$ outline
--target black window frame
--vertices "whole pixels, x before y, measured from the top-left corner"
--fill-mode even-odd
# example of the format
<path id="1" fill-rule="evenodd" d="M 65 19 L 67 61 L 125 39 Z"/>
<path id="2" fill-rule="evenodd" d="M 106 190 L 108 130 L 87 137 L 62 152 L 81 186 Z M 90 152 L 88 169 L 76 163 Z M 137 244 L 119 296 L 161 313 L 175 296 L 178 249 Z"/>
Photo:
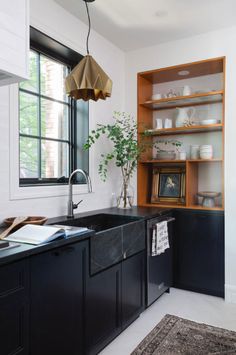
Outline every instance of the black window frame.
<path id="1" fill-rule="evenodd" d="M 30 49 L 38 53 L 46 56 L 67 66 L 71 71 L 83 58 L 83 56 L 75 51 L 64 45 L 40 31 L 30 26 Z M 70 121 L 69 128 L 69 139 L 68 141 L 61 139 L 45 138 L 52 141 L 63 142 L 69 143 L 69 174 L 78 167 L 77 145 L 78 135 L 78 125 L 77 121 L 78 105 L 75 99 L 69 98 L 68 105 L 70 105 L 69 120 Z M 58 178 L 23 178 L 19 177 L 19 187 L 47 185 L 51 186 L 54 185 L 62 185 L 68 183 L 68 177 L 63 176 Z M 35 94 L 25 89 L 19 88 L 19 95 L 20 91 L 33 95 L 37 97 L 44 98 L 41 92 Z M 74 183 L 84 184 L 85 180 L 80 176 L 74 178 Z M 88 103 L 82 103 L 86 105 L 88 124 L 89 122 L 89 110 Z M 19 132 L 19 136 L 32 137 L 27 134 L 23 134 Z M 50 101 L 61 102 L 55 99 L 50 98 Z M 87 158 L 87 166 L 89 166 L 89 155 Z M 41 141 L 44 138 L 39 134 Z M 46 95 L 45 99 L 49 99 Z M 36 138 L 33 135 L 32 138 Z"/>

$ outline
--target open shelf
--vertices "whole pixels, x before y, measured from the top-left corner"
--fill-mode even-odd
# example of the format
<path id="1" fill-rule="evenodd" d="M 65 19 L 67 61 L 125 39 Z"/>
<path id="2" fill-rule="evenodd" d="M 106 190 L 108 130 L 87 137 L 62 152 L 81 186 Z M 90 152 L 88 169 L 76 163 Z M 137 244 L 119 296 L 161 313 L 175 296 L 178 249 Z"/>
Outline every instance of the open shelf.
<path id="1" fill-rule="evenodd" d="M 163 164 L 169 163 L 173 164 L 178 163 L 178 164 L 180 163 L 185 164 L 186 162 L 195 163 L 209 163 L 220 162 L 224 161 L 221 159 L 215 158 L 217 159 L 212 158 L 214 159 L 198 159 L 190 160 L 192 159 L 182 160 L 161 160 L 151 159 L 143 160 L 139 161 L 139 163 L 146 164 L 151 164 L 155 163 L 160 164 L 165 163 Z"/>
<path id="2" fill-rule="evenodd" d="M 163 136 L 184 134 L 203 133 L 213 132 L 218 131 L 222 131 L 223 126 L 221 122 L 217 124 L 205 125 L 197 125 L 185 127 L 168 128 L 158 129 L 152 129 L 141 132 L 139 133 L 141 134 L 149 136 Z"/>
<path id="3" fill-rule="evenodd" d="M 224 149 L 225 85 L 225 57 L 221 57 L 164 68 L 138 73 L 137 77 L 138 93 L 137 97 L 138 103 L 138 142 L 150 144 L 150 148 L 143 152 L 137 168 L 137 201 L 139 206 L 161 208 L 190 209 L 212 211 L 224 211 Z M 189 150 L 191 145 L 213 145 L 215 155 L 214 159 L 160 160 L 153 158 L 153 148 L 156 138 L 161 136 L 160 141 L 165 141 L 165 136 L 171 136 L 175 139 L 183 141 L 185 149 Z M 178 204 L 182 200 L 165 198 L 156 199 L 159 203 L 151 203 L 151 200 L 155 202 L 155 193 L 159 196 L 159 191 L 153 179 L 154 170 L 159 171 L 173 172 L 183 171 L 184 177 L 185 199 L 183 204 Z M 209 108 L 203 107 L 198 107 L 199 119 L 216 119 L 216 124 L 202 125 L 196 122 L 194 126 L 153 129 L 154 120 L 159 117 L 163 120 L 167 117 L 174 118 L 173 108 L 180 107 L 200 106 L 209 104 Z M 170 89 L 182 87 L 184 84 L 203 91 L 191 95 L 155 100 L 151 100 L 153 93 L 167 93 Z M 201 206 L 202 201 L 198 196 L 198 191 L 213 191 L 220 192 L 221 196 L 215 199 L 216 206 L 212 208 Z M 189 72 L 185 77 L 180 76 L 179 72 L 184 70 Z M 209 85 L 207 75 L 215 74 Z M 168 109 L 173 110 L 167 114 Z M 158 109 L 164 111 L 158 113 Z M 214 103 L 221 103 L 219 106 Z M 172 139 L 167 137 L 167 141 Z"/>
<path id="4" fill-rule="evenodd" d="M 210 207 L 206 207 L 199 205 L 187 205 L 189 206 L 183 205 L 173 205 L 148 203 L 138 205 L 141 207 L 145 207 L 168 208 L 168 209 L 171 208 L 191 209 L 215 211 L 224 211 L 224 208 L 220 206 Z"/>
<path id="5" fill-rule="evenodd" d="M 220 91 L 216 91 L 205 93 L 199 93 L 186 96 L 181 96 L 156 100 L 152 100 L 139 104 L 151 110 L 157 110 L 168 109 L 178 107 L 184 107 L 198 105 L 202 105 L 215 103 L 222 102 L 223 94 L 223 90 L 218 90 Z"/>

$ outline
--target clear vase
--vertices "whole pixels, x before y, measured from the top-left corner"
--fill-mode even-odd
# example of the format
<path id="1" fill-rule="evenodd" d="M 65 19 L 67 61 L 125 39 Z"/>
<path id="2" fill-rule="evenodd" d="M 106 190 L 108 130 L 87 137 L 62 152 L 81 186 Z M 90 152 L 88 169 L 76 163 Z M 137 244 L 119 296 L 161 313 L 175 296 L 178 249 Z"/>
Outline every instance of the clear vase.
<path id="1" fill-rule="evenodd" d="M 122 184 L 121 188 L 120 193 L 117 199 L 117 207 L 121 209 L 128 209 L 132 208 L 134 201 L 134 188 L 130 185 L 129 181 L 123 181 Z"/>

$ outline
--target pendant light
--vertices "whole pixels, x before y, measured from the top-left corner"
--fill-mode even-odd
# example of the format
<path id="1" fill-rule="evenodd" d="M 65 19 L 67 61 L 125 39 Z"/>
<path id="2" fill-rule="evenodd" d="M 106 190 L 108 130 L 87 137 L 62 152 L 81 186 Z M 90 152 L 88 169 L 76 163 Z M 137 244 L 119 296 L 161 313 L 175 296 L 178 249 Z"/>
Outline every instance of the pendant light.
<path id="1" fill-rule="evenodd" d="M 95 0 L 82 0 L 85 2 L 88 18 L 88 22 L 89 26 L 86 44 L 87 50 L 87 54 L 71 72 L 66 78 L 65 82 L 66 90 L 67 94 L 76 100 L 81 99 L 85 101 L 92 100 L 96 101 L 99 99 L 105 100 L 106 98 L 111 96 L 112 86 L 112 81 L 98 64 L 89 53 L 88 43 L 90 34 L 91 26 L 89 11 L 88 6 L 88 2 L 92 2 Z"/>

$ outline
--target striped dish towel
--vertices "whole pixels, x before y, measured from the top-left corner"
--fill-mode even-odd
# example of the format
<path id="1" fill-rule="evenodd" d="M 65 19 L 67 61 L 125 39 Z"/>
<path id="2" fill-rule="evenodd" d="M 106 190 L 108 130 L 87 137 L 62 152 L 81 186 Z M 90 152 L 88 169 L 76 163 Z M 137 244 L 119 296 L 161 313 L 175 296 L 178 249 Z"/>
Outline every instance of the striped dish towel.
<path id="1" fill-rule="evenodd" d="M 161 221 L 163 222 L 156 223 L 155 227 L 153 228 L 152 243 L 152 251 L 151 255 L 154 256 L 159 255 L 165 252 L 165 250 L 169 248 L 171 246 L 169 245 L 168 230 L 167 221 Z"/>

